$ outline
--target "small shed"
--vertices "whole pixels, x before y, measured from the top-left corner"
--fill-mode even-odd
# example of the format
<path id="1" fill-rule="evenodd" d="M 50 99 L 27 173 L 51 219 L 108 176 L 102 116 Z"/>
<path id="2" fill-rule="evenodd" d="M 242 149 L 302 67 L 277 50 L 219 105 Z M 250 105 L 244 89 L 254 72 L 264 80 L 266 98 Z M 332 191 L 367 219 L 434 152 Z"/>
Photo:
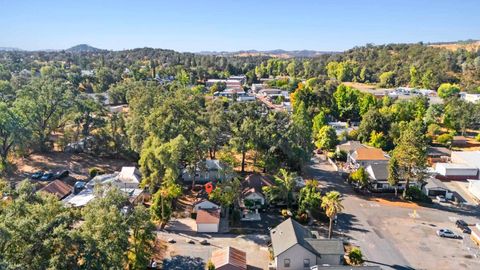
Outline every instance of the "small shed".
<path id="1" fill-rule="evenodd" d="M 197 232 L 219 232 L 220 216 L 220 209 L 199 209 L 197 213 L 196 222 L 197 228 Z"/>
<path id="2" fill-rule="evenodd" d="M 38 191 L 40 192 L 49 193 L 55 195 L 60 201 L 72 192 L 72 187 L 69 185 L 65 183 L 60 180 L 54 180 L 47 185 Z"/>
<path id="3" fill-rule="evenodd" d="M 230 246 L 213 252 L 212 253 L 211 262 L 215 265 L 215 269 L 220 270 L 246 270 L 247 268 L 246 256 L 246 252 L 240 250 Z"/>

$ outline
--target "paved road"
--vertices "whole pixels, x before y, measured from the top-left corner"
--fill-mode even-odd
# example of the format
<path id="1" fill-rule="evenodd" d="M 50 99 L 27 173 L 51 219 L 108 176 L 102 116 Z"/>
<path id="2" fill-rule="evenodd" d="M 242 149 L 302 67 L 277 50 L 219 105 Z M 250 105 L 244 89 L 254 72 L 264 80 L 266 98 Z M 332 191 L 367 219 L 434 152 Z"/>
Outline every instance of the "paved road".
<path id="1" fill-rule="evenodd" d="M 454 229 L 454 221 L 459 217 L 471 223 L 479 223 L 478 210 L 470 211 L 463 211 L 452 209 L 441 209 L 420 207 L 412 204 L 403 204 L 399 206 L 356 194 L 323 157 L 316 157 L 306 169 L 306 173 L 309 177 L 317 179 L 326 191 L 331 190 L 338 190 L 344 195 L 343 200 L 344 210 L 338 217 L 335 229 L 340 237 L 344 236 L 354 244 L 360 246 L 363 253 L 371 265 L 380 265 L 385 269 L 430 269 L 434 267 L 438 269 L 480 269 L 480 260 L 471 257 L 477 252 L 477 248 L 472 248 L 467 235 L 465 241 L 460 241 L 445 243 L 445 239 L 440 239 L 435 236 L 435 231 L 441 226 Z"/>

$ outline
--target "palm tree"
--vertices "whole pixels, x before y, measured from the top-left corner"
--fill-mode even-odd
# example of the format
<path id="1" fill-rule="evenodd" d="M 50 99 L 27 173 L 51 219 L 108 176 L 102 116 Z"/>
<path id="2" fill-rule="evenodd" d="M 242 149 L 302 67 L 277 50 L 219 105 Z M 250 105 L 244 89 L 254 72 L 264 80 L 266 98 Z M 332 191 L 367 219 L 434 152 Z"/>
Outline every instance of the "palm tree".
<path id="1" fill-rule="evenodd" d="M 341 203 L 342 199 L 341 198 L 341 194 L 337 191 L 329 191 L 322 199 L 321 207 L 325 210 L 326 215 L 328 216 L 330 220 L 329 225 L 329 232 L 328 236 L 330 240 L 332 236 L 333 226 L 333 221 L 337 214 L 341 212 L 343 208 L 343 206 Z"/>
<path id="2" fill-rule="evenodd" d="M 288 208 L 290 208 L 290 202 L 293 196 L 293 190 L 296 184 L 295 179 L 297 177 L 296 173 L 292 173 L 282 168 L 277 176 L 275 176 L 275 181 L 276 185 L 269 187 L 264 187 L 264 191 L 269 199 L 270 201 L 275 200 L 281 200 L 286 202 Z"/>

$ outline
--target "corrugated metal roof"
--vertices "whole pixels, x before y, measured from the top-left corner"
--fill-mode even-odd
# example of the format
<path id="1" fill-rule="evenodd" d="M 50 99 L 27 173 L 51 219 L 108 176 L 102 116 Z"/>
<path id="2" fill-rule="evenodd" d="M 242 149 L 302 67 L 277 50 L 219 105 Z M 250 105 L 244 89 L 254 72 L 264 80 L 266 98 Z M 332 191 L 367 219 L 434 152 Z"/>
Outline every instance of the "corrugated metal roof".
<path id="1" fill-rule="evenodd" d="M 229 270 L 246 270 L 247 268 L 246 256 L 246 252 L 240 250 L 230 246 L 213 252 L 212 253 L 211 261 L 215 265 L 216 269 Z"/>

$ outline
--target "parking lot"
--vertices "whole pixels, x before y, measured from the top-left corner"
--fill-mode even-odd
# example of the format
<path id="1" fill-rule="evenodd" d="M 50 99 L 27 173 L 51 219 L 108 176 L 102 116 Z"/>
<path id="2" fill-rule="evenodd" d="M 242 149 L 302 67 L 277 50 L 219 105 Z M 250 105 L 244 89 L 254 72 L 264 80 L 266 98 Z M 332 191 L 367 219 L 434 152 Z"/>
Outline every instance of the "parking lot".
<path id="1" fill-rule="evenodd" d="M 162 269 L 169 270 L 167 269 L 203 270 L 210 258 L 213 251 L 219 249 L 229 246 L 237 248 L 246 252 L 247 258 L 248 269 L 268 269 L 269 253 L 266 244 L 268 239 L 267 235 L 242 235 L 220 234 L 211 235 L 205 234 L 201 234 L 171 233 L 162 231 L 158 233 L 159 238 L 165 241 L 172 239 L 176 242 L 173 244 L 169 244 L 166 251 Z M 201 245 L 199 241 L 207 240 L 210 245 Z M 193 244 L 185 242 L 188 240 L 193 240 Z"/>

